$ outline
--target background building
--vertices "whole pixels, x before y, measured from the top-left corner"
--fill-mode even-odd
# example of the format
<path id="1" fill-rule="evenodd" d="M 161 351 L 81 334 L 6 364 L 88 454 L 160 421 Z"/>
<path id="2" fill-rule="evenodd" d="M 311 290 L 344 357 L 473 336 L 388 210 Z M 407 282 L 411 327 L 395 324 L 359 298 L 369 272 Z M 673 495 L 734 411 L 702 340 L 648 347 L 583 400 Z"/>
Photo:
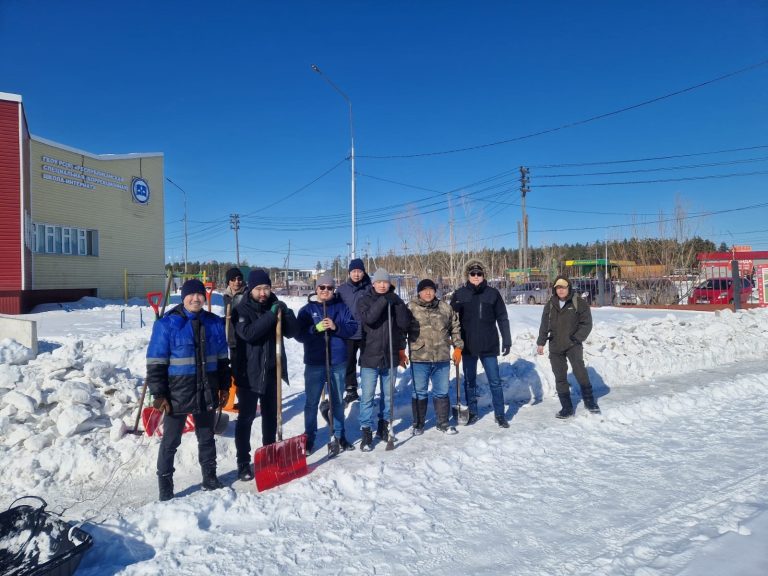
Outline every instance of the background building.
<path id="1" fill-rule="evenodd" d="M 144 296 L 147 291 L 162 289 L 164 270 L 164 159 L 161 153 L 109 155 L 97 155 L 30 135 L 21 96 L 0 92 L 0 313 L 22 313 L 43 302 L 76 300 L 87 294 L 107 298 L 123 298 L 127 284 L 128 296 Z"/>

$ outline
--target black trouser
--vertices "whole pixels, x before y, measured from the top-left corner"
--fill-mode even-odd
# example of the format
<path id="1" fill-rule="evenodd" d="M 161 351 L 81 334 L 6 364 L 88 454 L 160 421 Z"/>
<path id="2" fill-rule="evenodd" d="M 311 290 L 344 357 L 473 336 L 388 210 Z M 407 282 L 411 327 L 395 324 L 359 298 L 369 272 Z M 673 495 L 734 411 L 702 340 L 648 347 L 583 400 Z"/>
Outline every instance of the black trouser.
<path id="1" fill-rule="evenodd" d="M 157 458 L 157 472 L 158 476 L 170 475 L 174 474 L 174 457 L 181 440 L 183 428 L 188 414 L 172 414 L 164 416 L 163 423 L 163 434 Z M 213 427 L 215 411 L 193 414 L 195 423 L 195 432 L 198 444 L 198 458 L 202 469 L 216 469 L 216 450 Z"/>
<path id="2" fill-rule="evenodd" d="M 361 340 L 346 339 L 347 355 L 347 363 L 345 377 L 345 390 L 348 391 L 357 390 L 358 386 L 357 374 L 357 355 L 361 347 Z"/>
<path id="3" fill-rule="evenodd" d="M 580 344 L 575 344 L 563 352 L 558 353 L 550 351 L 549 357 L 551 365 L 556 381 L 556 390 L 558 394 L 570 394 L 570 388 L 567 379 L 567 374 L 568 368 L 567 361 L 570 362 L 573 373 L 582 390 L 591 390 L 591 386 L 583 358 L 583 346 Z"/>
<path id="4" fill-rule="evenodd" d="M 262 445 L 274 444 L 276 440 L 277 418 L 276 386 L 273 384 L 268 386 L 264 394 L 259 394 L 247 388 L 238 388 L 239 402 L 239 410 L 235 428 L 235 443 L 238 463 L 248 463 L 251 459 L 251 445 L 250 441 L 252 426 L 256 411 L 257 403 L 260 403 L 261 411 Z M 274 382 L 276 378 L 275 372 L 271 372 L 268 376 L 268 382 Z"/>

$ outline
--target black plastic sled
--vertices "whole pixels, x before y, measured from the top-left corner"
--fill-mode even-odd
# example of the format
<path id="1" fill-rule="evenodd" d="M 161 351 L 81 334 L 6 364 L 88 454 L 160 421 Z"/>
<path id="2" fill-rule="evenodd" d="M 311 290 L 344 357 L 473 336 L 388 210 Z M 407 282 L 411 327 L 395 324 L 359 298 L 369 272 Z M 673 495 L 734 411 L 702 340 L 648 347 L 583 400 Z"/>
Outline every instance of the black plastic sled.
<path id="1" fill-rule="evenodd" d="M 46 502 L 37 496 L 25 496 L 14 501 L 7 511 L 0 513 L 0 574 L 7 576 L 68 576 L 74 574 L 86 550 L 92 546 L 93 540 L 91 536 L 76 526 L 45 511 Z M 13 506 L 22 499 L 36 499 L 42 504 L 37 507 L 26 505 Z"/>

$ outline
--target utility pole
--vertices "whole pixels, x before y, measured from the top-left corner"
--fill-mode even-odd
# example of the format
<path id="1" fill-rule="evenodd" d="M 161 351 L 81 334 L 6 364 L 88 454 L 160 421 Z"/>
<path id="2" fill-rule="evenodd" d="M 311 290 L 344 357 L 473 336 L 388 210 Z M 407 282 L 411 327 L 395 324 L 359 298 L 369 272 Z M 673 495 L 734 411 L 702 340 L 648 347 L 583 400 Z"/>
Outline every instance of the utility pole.
<path id="1" fill-rule="evenodd" d="M 236 252 L 236 263 L 238 267 L 240 266 L 239 247 L 239 240 L 238 235 L 240 214 L 230 214 L 230 228 L 234 230 L 235 234 Z"/>
<path id="2" fill-rule="evenodd" d="M 520 179 L 521 185 L 520 189 L 521 197 L 522 221 L 522 268 L 526 270 L 529 266 L 528 257 L 528 218 L 526 212 L 526 196 L 529 191 L 529 171 L 526 167 L 522 166 L 520 168 Z"/>

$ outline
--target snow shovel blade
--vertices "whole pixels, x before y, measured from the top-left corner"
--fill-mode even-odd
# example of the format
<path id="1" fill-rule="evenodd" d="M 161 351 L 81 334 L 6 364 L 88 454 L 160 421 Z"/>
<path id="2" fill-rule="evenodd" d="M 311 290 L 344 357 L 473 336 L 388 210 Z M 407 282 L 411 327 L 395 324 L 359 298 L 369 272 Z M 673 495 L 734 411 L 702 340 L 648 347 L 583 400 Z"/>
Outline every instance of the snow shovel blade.
<path id="1" fill-rule="evenodd" d="M 319 410 L 323 418 L 327 424 L 330 424 L 329 417 L 329 403 L 328 399 L 325 399 L 320 402 L 319 406 Z"/>
<path id="2" fill-rule="evenodd" d="M 150 406 L 144 408 L 142 411 L 142 421 L 145 431 L 148 436 L 156 435 L 160 437 L 162 436 L 162 423 L 164 419 L 164 413 Z M 182 433 L 186 433 L 195 430 L 194 417 L 188 413 Z"/>
<path id="3" fill-rule="evenodd" d="M 221 435 L 225 433 L 228 427 L 229 423 L 229 415 L 222 413 L 222 409 L 219 409 L 216 415 L 214 425 L 214 435 Z"/>
<path id="4" fill-rule="evenodd" d="M 457 404 L 452 407 L 454 417 L 459 425 L 466 425 L 469 420 L 469 408 L 460 404 Z"/>
<path id="5" fill-rule="evenodd" d="M 308 473 L 306 458 L 306 435 L 304 434 L 258 448 L 254 454 L 254 470 L 257 489 L 260 492 L 291 481 Z"/>

